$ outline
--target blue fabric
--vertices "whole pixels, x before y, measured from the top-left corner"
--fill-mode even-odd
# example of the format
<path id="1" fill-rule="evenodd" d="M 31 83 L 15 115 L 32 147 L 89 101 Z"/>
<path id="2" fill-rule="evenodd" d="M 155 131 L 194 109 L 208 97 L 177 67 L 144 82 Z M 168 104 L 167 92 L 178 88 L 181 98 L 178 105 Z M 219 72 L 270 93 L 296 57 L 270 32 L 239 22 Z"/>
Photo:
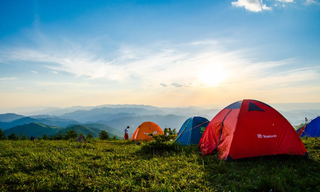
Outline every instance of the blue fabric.
<path id="1" fill-rule="evenodd" d="M 225 108 L 223 109 L 240 109 L 242 102 L 243 101 L 239 101 L 235 102 L 229 105 Z"/>
<path id="2" fill-rule="evenodd" d="M 251 102 L 249 102 L 249 106 L 248 111 L 261 111 L 265 112 L 265 111 L 253 103 Z"/>
<path id="3" fill-rule="evenodd" d="M 309 123 L 306 127 L 303 133 L 302 133 L 300 137 L 305 137 L 303 136 L 312 137 L 320 137 L 320 116 L 316 118 Z"/>
<path id="4" fill-rule="evenodd" d="M 189 145 L 189 143 L 191 139 L 190 137 L 191 135 L 190 129 L 191 129 L 193 118 L 190 118 L 186 120 L 182 126 L 179 131 L 179 133 L 177 137 L 174 142 L 176 142 L 182 145 Z"/>
<path id="5" fill-rule="evenodd" d="M 179 133 L 175 141 L 181 145 L 199 144 L 200 140 L 205 129 L 209 123 L 209 120 L 205 118 L 201 117 L 194 117 L 186 120 L 180 129 Z"/>

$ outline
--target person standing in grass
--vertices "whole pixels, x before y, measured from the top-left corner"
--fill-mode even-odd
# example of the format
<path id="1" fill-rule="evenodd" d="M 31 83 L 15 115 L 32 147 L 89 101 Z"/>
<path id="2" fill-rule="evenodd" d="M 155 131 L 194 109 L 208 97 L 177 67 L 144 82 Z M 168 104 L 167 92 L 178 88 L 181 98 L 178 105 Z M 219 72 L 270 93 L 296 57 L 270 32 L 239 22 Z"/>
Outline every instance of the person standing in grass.
<path id="1" fill-rule="evenodd" d="M 128 135 L 129 129 L 130 127 L 128 125 L 127 128 L 123 131 L 125 131 L 124 140 L 128 140 L 129 138 L 129 133 Z"/>

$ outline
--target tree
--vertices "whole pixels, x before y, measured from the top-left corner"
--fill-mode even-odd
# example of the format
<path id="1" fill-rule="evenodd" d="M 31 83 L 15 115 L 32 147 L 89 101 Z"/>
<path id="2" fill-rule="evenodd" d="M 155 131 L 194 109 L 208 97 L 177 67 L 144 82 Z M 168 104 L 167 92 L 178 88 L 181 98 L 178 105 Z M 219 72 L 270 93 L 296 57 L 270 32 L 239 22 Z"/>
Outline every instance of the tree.
<path id="1" fill-rule="evenodd" d="M 5 140 L 6 138 L 5 131 L 4 133 L 0 127 L 0 140 Z"/>
<path id="2" fill-rule="evenodd" d="M 76 139 L 78 137 L 78 133 L 74 130 L 69 129 L 69 130 L 66 131 L 66 134 L 65 139 L 67 140 L 72 139 Z"/>
<path id="3" fill-rule="evenodd" d="M 93 139 L 94 138 L 91 132 L 89 132 L 86 138 L 87 139 Z"/>
<path id="4" fill-rule="evenodd" d="M 65 136 L 64 135 L 62 132 L 62 130 L 61 130 L 55 135 L 57 136 L 53 136 L 52 139 L 55 140 L 60 140 L 64 139 Z"/>
<path id="5" fill-rule="evenodd" d="M 46 135 L 48 134 L 43 134 L 42 140 L 43 139 L 44 140 L 48 140 L 50 138 Z"/>
<path id="6" fill-rule="evenodd" d="M 20 132 L 19 131 L 18 140 L 21 140 L 22 136 L 22 133 Z"/>
<path id="7" fill-rule="evenodd" d="M 52 135 L 47 139 L 52 140 L 57 140 L 57 136 L 56 135 Z"/>
<path id="8" fill-rule="evenodd" d="M 18 140 L 28 140 L 27 136 L 26 135 L 22 135 L 21 131 L 18 136 Z"/>
<path id="9" fill-rule="evenodd" d="M 106 131 L 102 130 L 99 134 L 99 138 L 102 140 L 110 140 L 110 136 L 109 135 Z"/>
<path id="10" fill-rule="evenodd" d="M 27 136 L 25 135 L 24 135 L 19 138 L 22 140 L 28 140 Z"/>
<path id="11" fill-rule="evenodd" d="M 10 133 L 10 135 L 8 137 L 9 140 L 18 140 L 19 139 L 17 135 L 14 133 Z"/>

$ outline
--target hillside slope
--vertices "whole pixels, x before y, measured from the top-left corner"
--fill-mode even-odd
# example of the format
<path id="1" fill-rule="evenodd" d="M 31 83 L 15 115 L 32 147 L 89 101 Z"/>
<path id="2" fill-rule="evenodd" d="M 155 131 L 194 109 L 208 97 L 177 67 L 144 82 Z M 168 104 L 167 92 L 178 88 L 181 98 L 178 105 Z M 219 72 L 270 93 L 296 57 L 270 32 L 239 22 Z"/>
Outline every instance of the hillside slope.
<path id="1" fill-rule="evenodd" d="M 95 123 L 91 124 L 84 124 L 84 126 L 91 128 L 96 128 L 98 129 L 107 131 L 109 133 L 110 137 L 111 135 L 114 136 L 114 135 L 118 137 L 116 138 L 122 139 L 123 137 L 124 132 L 122 131 L 120 131 L 114 128 L 104 124 L 98 124 Z"/>
<path id="2" fill-rule="evenodd" d="M 0 122 L 0 126 L 4 131 L 4 129 L 8 129 L 16 126 L 21 125 L 33 123 L 38 123 L 53 126 L 63 127 L 67 126 L 71 124 L 78 124 L 78 122 L 73 120 L 66 119 L 54 117 L 39 118 L 23 117 L 24 118 L 17 119 L 11 122 Z"/>
<path id="3" fill-rule="evenodd" d="M 42 134 L 47 134 L 48 136 L 53 135 L 54 135 L 59 132 L 59 130 L 62 128 L 60 127 L 51 126 L 39 123 L 29 123 L 31 124 L 26 124 L 17 126 L 9 129 L 5 130 L 5 132 L 7 136 L 11 134 L 9 133 L 14 133 L 18 136 L 21 132 L 22 135 L 26 135 L 28 137 L 34 136 L 36 137 L 40 136 L 41 137 L 44 135 Z"/>
<path id="4" fill-rule="evenodd" d="M 131 136 L 137 127 L 141 124 L 146 121 L 150 121 L 155 123 L 161 127 L 161 129 L 164 129 L 165 127 L 169 127 L 173 129 L 176 128 L 177 132 L 178 131 L 186 119 L 190 118 L 185 116 L 168 115 L 164 116 L 158 115 L 154 115 L 150 116 L 130 117 L 126 117 L 109 121 L 101 121 L 97 123 L 100 123 L 105 124 L 115 128 L 123 133 L 123 130 L 128 126 L 132 127 L 129 131 L 129 135 Z"/>

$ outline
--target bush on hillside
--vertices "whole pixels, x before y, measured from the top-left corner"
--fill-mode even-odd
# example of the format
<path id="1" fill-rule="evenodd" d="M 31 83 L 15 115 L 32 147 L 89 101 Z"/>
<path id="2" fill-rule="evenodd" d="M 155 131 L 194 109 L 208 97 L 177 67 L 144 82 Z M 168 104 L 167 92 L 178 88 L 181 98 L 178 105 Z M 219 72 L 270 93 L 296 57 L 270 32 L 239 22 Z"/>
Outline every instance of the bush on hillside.
<path id="1" fill-rule="evenodd" d="M 9 140 L 17 140 L 20 138 L 14 133 L 10 133 L 10 135 L 8 137 Z"/>
<path id="2" fill-rule="evenodd" d="M 74 139 L 76 139 L 78 137 L 78 133 L 74 130 L 69 129 L 69 130 L 66 131 L 66 135 L 64 137 L 65 140 Z"/>
<path id="3" fill-rule="evenodd" d="M 99 139 L 102 140 L 110 140 L 110 136 L 109 135 L 106 131 L 102 130 L 99 134 Z"/>
<path id="4" fill-rule="evenodd" d="M 47 134 L 43 134 L 43 135 L 42 139 L 45 140 L 49 140 L 49 136 L 48 138 Z"/>
<path id="5" fill-rule="evenodd" d="M 153 135 L 152 133 L 148 135 L 154 138 L 153 139 L 153 140 L 149 142 L 148 142 L 141 147 L 141 151 L 143 151 L 147 153 L 155 153 L 159 154 L 170 151 L 175 151 L 178 149 L 178 145 L 175 143 L 169 141 L 173 140 L 175 137 L 175 135 Z"/>
<path id="6" fill-rule="evenodd" d="M 89 140 L 94 138 L 91 132 L 89 132 L 86 138 L 88 140 Z"/>
<path id="7" fill-rule="evenodd" d="M 4 133 L 0 127 L 0 140 L 5 140 L 6 138 L 5 131 Z"/>

